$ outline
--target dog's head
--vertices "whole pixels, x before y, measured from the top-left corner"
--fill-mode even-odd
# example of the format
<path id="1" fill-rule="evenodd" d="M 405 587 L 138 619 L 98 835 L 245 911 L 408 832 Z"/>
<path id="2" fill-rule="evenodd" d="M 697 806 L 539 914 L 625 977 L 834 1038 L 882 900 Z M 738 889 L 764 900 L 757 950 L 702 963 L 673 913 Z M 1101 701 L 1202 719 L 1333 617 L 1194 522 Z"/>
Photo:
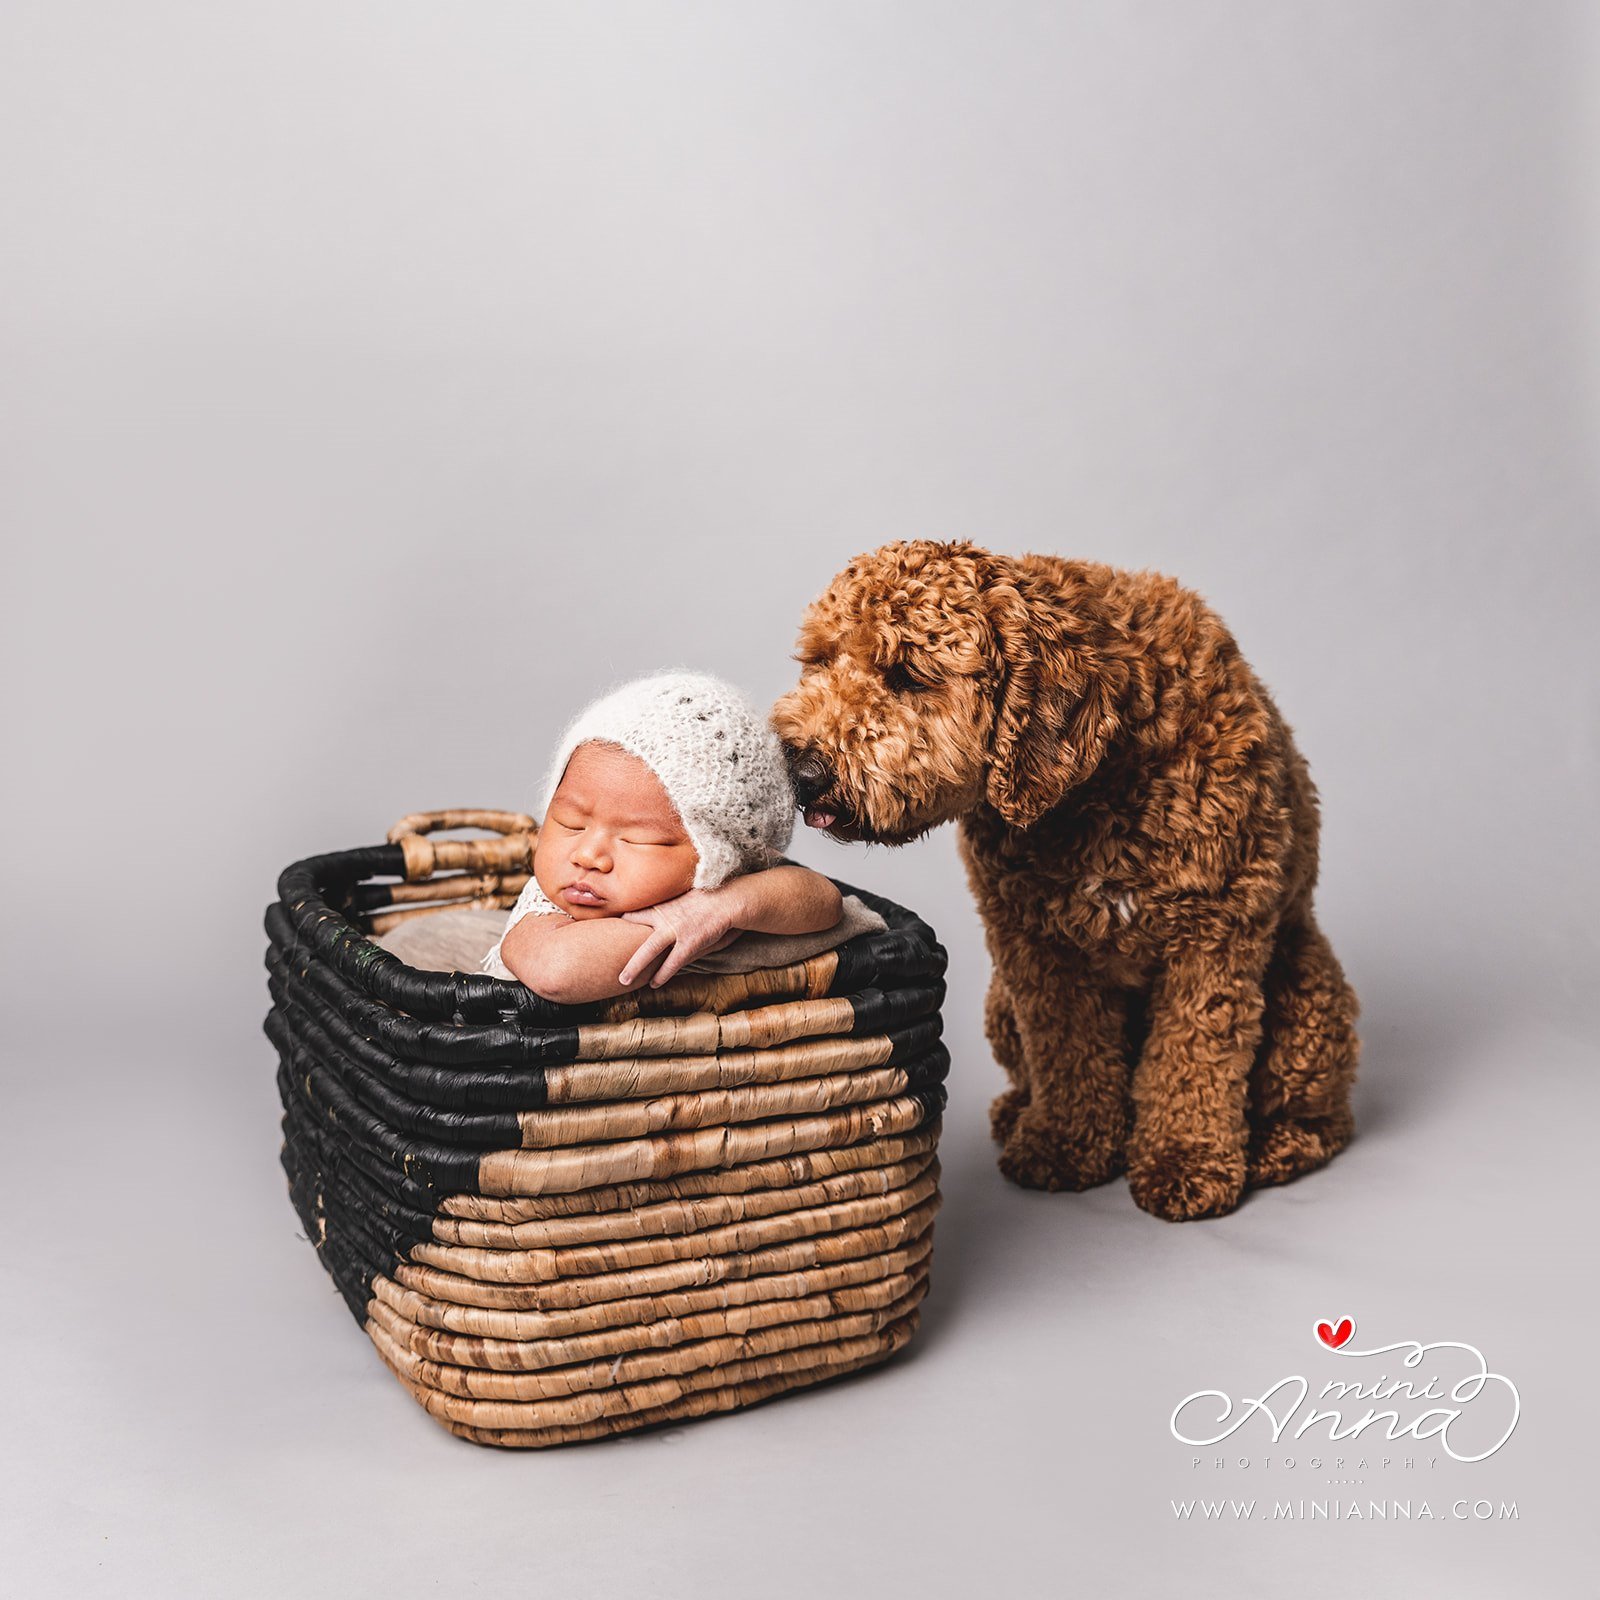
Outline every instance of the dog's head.
<path id="1" fill-rule="evenodd" d="M 986 802 L 1012 826 L 1026 827 L 1057 802 L 1101 756 L 1110 732 L 1092 658 L 1069 587 L 1043 585 L 1014 561 L 968 543 L 896 542 L 852 561 L 805 614 L 798 641 L 801 681 L 773 709 L 772 724 L 784 742 L 806 821 L 841 838 L 903 843 Z"/>

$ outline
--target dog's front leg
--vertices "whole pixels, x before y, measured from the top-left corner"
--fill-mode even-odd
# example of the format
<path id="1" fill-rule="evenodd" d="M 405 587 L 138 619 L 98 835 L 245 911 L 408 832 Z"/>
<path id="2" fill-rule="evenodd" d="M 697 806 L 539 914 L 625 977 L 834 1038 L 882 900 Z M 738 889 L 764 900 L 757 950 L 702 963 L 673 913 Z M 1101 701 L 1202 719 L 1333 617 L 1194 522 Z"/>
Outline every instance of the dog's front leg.
<path id="1" fill-rule="evenodd" d="M 1138 1206 L 1173 1222 L 1230 1212 L 1238 1203 L 1246 1177 L 1246 1091 L 1253 1059 L 1262 1033 L 1263 979 L 1273 939 L 1249 932 L 1189 941 L 1171 953 L 1151 993 L 1149 1033 L 1133 1079 L 1134 1124 L 1129 1143 L 1129 1187 Z"/>
<path id="2" fill-rule="evenodd" d="M 1025 1062 L 1029 1097 L 1006 1134 L 999 1166 L 1006 1177 L 1026 1188 L 1082 1190 L 1105 1182 L 1125 1170 L 1130 1069 L 1124 1051 L 1125 998 L 1121 991 L 1094 976 L 1079 954 L 1066 947 L 1021 941 L 996 952 Z"/>

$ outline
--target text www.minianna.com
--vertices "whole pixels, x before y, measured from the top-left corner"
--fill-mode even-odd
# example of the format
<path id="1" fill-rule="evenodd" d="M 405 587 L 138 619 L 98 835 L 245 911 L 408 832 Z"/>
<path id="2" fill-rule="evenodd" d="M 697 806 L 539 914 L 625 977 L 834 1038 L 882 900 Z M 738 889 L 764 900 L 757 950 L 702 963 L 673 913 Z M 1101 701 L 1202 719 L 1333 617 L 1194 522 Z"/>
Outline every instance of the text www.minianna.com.
<path id="1" fill-rule="evenodd" d="M 1517 1502 L 1460 1499 L 1434 1507 L 1426 1500 L 1370 1500 L 1366 1502 L 1313 1499 L 1263 1501 L 1195 1499 L 1169 1502 L 1177 1520 L 1210 1521 L 1338 1521 L 1389 1522 L 1456 1520 L 1467 1521 L 1520 1520 Z"/>

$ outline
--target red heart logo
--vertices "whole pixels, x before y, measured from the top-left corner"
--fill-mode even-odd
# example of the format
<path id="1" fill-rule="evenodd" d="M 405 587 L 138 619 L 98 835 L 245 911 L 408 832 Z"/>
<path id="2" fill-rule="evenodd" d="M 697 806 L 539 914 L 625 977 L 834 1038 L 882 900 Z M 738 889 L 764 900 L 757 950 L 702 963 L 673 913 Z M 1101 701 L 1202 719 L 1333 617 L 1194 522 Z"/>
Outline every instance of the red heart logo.
<path id="1" fill-rule="evenodd" d="M 1336 1350 L 1344 1346 L 1351 1338 L 1355 1330 L 1354 1318 L 1344 1316 L 1335 1324 L 1329 1321 L 1319 1321 L 1316 1325 L 1316 1333 L 1319 1339 L 1324 1345 Z"/>

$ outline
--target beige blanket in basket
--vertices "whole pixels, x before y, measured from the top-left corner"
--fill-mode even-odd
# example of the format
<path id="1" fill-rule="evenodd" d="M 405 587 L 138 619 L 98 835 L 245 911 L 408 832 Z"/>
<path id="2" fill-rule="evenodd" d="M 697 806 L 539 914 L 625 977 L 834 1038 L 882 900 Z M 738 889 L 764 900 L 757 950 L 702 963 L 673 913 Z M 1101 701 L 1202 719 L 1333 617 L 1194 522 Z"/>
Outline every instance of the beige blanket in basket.
<path id="1" fill-rule="evenodd" d="M 476 973 L 505 928 L 508 912 L 499 909 L 466 907 L 442 910 L 404 921 L 373 941 L 410 965 L 423 970 Z M 844 896 L 842 916 L 832 929 L 805 935 L 778 935 L 747 932 L 723 949 L 708 953 L 687 964 L 686 971 L 726 974 L 782 966 L 806 960 L 864 933 L 882 930 L 887 924 L 855 895 Z"/>

